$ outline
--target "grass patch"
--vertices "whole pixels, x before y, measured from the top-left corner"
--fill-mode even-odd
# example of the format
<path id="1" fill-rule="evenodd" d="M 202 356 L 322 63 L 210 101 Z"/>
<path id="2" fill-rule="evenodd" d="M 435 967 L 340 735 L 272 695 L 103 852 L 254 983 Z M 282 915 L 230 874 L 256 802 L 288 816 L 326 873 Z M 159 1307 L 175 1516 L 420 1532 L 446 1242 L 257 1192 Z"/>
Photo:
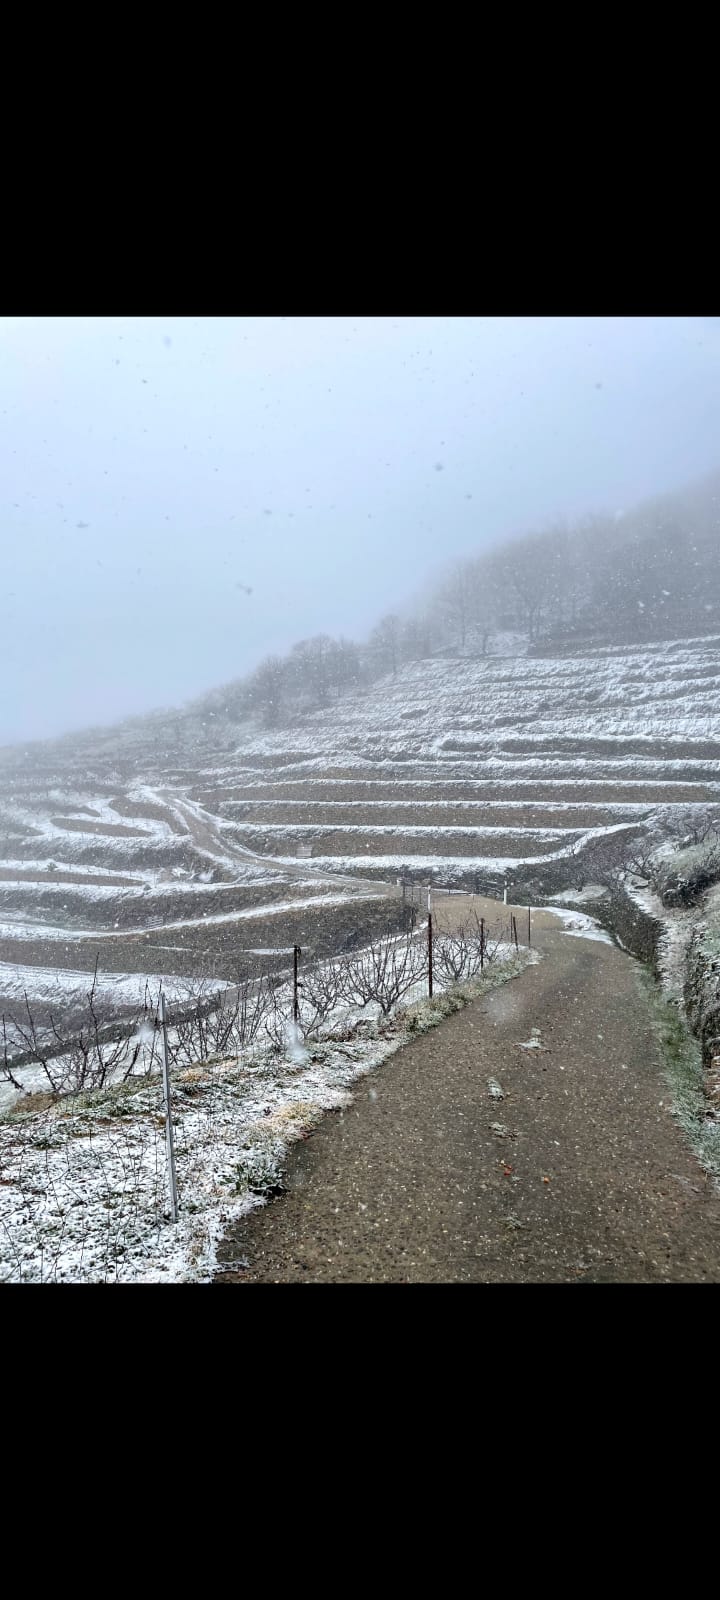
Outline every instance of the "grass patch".
<path id="1" fill-rule="evenodd" d="M 711 959 L 720 958 L 720 885 L 712 888 L 707 895 L 703 910 L 703 919 L 698 930 L 698 942 L 704 953 Z"/>
<path id="2" fill-rule="evenodd" d="M 453 986 L 445 990 L 431 1000 L 425 999 L 408 1008 L 403 1019 L 404 1030 L 411 1039 L 437 1026 L 449 1016 L 463 1009 L 474 1000 L 481 997 L 485 992 L 518 975 L 533 961 L 534 956 L 525 952 L 509 960 L 486 967 L 483 974 L 467 983 Z"/>
<path id="3" fill-rule="evenodd" d="M 638 967 L 638 980 L 645 994 L 662 1052 L 665 1076 L 671 1091 L 672 1114 L 685 1132 L 702 1167 L 716 1179 L 720 1179 L 720 1125 L 708 1115 L 710 1109 L 704 1091 L 705 1085 L 701 1047 L 678 1008 L 664 999 L 662 992 L 646 967 Z"/>

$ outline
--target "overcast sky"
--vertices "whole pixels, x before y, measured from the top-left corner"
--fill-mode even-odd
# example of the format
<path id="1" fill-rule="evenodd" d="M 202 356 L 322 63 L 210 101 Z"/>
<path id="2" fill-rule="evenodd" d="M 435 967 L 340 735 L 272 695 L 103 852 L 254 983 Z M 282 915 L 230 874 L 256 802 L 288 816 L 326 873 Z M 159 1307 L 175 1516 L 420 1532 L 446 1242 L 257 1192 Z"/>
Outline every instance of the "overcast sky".
<path id="1" fill-rule="evenodd" d="M 265 655 L 319 631 L 362 636 L 385 610 L 400 608 L 446 560 L 582 511 L 619 509 L 720 467 L 720 332 L 717 319 L 391 318 L 154 318 L 0 318 L 0 502 L 3 530 L 0 743 L 49 735 L 186 699 L 252 668 Z"/>

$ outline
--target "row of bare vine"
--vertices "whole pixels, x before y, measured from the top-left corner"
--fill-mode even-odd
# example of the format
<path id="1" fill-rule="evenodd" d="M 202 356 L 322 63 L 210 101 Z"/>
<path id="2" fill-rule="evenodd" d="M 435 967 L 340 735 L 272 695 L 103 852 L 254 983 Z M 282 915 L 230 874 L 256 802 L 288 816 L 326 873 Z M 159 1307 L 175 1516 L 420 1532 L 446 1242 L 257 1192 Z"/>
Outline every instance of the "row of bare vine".
<path id="1" fill-rule="evenodd" d="M 419 998 L 428 968 L 428 948 L 423 929 L 378 939 L 361 949 L 316 962 L 301 970 L 296 997 L 286 974 L 242 975 L 223 989 L 205 979 L 190 980 L 169 1008 L 168 1046 L 173 1067 L 185 1067 L 241 1054 L 253 1047 L 265 1046 L 282 1055 L 292 1029 L 304 1040 L 317 1039 L 337 1025 L 350 1026 L 374 1008 L 384 1020 L 408 997 Z M 134 1015 L 102 998 L 97 964 L 87 994 L 73 996 L 72 1027 L 64 1026 L 52 1009 L 40 1020 L 25 993 L 22 1005 L 1 1016 L 0 1072 L 19 1090 L 24 1087 L 19 1073 L 22 1067 L 40 1068 L 45 1089 L 55 1095 L 102 1089 L 107 1084 L 158 1071 L 160 1061 L 159 994 L 147 990 Z M 445 987 L 470 981 L 495 959 L 501 940 L 501 926 L 491 928 L 474 915 L 450 930 L 436 926 L 433 950 L 435 983 Z"/>

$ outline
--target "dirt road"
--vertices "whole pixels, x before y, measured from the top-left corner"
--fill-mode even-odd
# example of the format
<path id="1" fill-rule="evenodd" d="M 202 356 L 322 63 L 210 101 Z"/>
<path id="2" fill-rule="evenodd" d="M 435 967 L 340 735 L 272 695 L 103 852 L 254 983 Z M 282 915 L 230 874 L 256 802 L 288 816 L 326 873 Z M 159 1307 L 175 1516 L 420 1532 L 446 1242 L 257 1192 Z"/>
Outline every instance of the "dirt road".
<path id="1" fill-rule="evenodd" d="M 547 916 L 535 937 L 544 959 L 407 1047 L 359 1084 L 351 1108 L 328 1116 L 309 1140 L 293 1149 L 287 1165 L 287 1193 L 237 1226 L 221 1248 L 221 1260 L 246 1259 L 248 1266 L 222 1274 L 223 1282 L 379 1282 L 716 1281 L 720 1278 L 720 1199 L 669 1111 L 669 1094 L 647 1000 L 636 963 L 616 947 L 547 930 Z M 504 1096 L 492 1098 L 490 1079 Z"/>

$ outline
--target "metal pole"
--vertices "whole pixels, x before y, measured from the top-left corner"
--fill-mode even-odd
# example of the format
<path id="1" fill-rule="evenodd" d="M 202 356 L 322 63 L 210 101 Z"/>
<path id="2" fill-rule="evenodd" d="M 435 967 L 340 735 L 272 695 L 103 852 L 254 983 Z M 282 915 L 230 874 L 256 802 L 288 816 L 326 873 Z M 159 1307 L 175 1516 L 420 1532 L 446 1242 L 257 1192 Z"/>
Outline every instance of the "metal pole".
<path id="1" fill-rule="evenodd" d="M 512 933 L 515 945 L 516 951 L 518 950 L 518 938 L 516 918 L 512 914 Z"/>
<path id="2" fill-rule="evenodd" d="M 484 918 L 481 918 L 480 923 L 480 968 L 482 973 L 484 967 L 485 942 L 484 925 Z"/>
<path id="3" fill-rule="evenodd" d="M 531 944 L 531 909 L 528 905 L 528 946 L 532 945 Z"/>
<path id="4" fill-rule="evenodd" d="M 293 951 L 293 1019 L 297 1023 L 299 1019 L 298 984 L 298 959 L 301 952 L 298 946 L 294 944 Z"/>
<path id="5" fill-rule="evenodd" d="M 172 1118 L 171 1111 L 169 1061 L 167 1037 L 167 1019 L 165 997 L 161 991 L 160 1000 L 160 1009 L 163 1049 L 163 1109 L 165 1117 L 166 1144 L 168 1168 L 168 1181 L 172 1221 L 177 1224 L 178 1216 L 177 1189 Z"/>
<path id="6" fill-rule="evenodd" d="M 431 904 L 432 905 L 431 889 L 429 886 L 427 891 L 428 901 L 428 990 L 429 998 L 433 997 L 433 939 L 432 916 Z"/>

